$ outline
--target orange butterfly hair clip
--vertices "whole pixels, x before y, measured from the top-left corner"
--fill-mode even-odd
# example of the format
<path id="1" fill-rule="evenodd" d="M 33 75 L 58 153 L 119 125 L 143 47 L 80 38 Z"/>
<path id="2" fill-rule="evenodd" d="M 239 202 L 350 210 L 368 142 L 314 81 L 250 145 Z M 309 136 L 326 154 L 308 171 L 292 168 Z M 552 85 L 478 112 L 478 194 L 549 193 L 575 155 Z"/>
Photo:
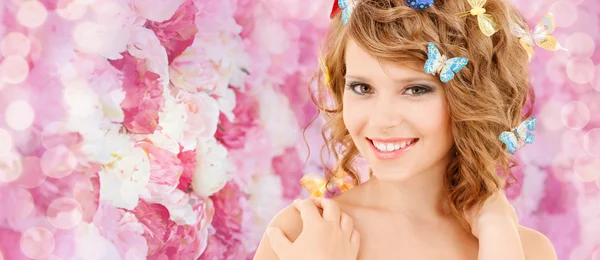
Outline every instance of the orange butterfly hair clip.
<path id="1" fill-rule="evenodd" d="M 552 13 L 547 13 L 535 27 L 533 31 L 530 31 L 528 27 L 522 28 L 519 23 L 513 22 L 511 24 L 511 30 L 513 35 L 519 38 L 521 46 L 527 51 L 530 62 L 534 55 L 534 42 L 541 48 L 552 51 L 561 50 L 568 51 L 559 44 L 555 36 L 549 35 L 554 32 L 556 27 L 555 21 Z M 524 22 L 520 22 L 526 26 L 528 25 Z"/>
<path id="2" fill-rule="evenodd" d="M 332 197 L 340 194 L 355 187 L 354 183 L 351 177 L 347 175 L 340 177 L 334 177 L 328 180 L 324 179 L 323 177 L 311 174 L 307 174 L 300 180 L 300 184 L 309 192 L 311 198 L 326 197 Z"/>

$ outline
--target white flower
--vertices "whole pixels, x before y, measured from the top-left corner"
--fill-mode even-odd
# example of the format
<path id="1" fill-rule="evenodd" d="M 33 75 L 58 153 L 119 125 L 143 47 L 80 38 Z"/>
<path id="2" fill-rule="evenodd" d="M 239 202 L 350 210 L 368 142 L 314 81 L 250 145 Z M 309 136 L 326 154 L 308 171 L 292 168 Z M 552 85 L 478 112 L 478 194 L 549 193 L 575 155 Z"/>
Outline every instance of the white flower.
<path id="1" fill-rule="evenodd" d="M 150 165 L 148 156 L 142 148 L 130 146 L 130 149 L 126 149 L 119 151 L 115 151 L 111 154 L 114 159 L 110 162 L 103 165 L 102 169 L 99 173 L 100 185 L 100 201 L 112 204 L 112 206 L 133 210 L 137 204 L 140 195 L 146 193 L 146 187 L 150 178 Z"/>
<path id="2" fill-rule="evenodd" d="M 145 60 L 146 67 L 151 71 L 157 73 L 160 77 L 160 81 L 164 87 L 168 87 L 169 81 L 168 56 L 165 48 L 162 46 L 160 41 L 152 30 L 139 26 L 133 26 L 131 30 L 132 35 L 127 47 L 129 53 L 133 56 Z"/>
<path id="3" fill-rule="evenodd" d="M 187 119 L 187 112 L 185 103 L 175 99 L 170 93 L 171 93 L 169 89 L 165 88 L 163 95 L 165 101 L 165 105 L 161 111 L 159 111 L 159 126 L 163 129 L 159 130 L 165 135 L 177 141 L 178 142 L 182 140 L 184 133 L 189 127 L 186 123 Z"/>
<path id="4" fill-rule="evenodd" d="M 178 94 L 177 99 L 182 101 L 185 105 L 187 113 L 187 118 L 186 125 L 188 128 L 184 133 L 183 138 L 180 143 L 184 151 L 195 150 L 198 140 L 205 141 L 213 138 L 216 132 L 220 114 L 218 102 L 213 98 L 204 92 L 190 93 L 186 91 L 180 91 Z"/>
<path id="5" fill-rule="evenodd" d="M 144 200 L 150 203 L 158 203 L 164 206 L 168 209 L 170 215 L 170 219 L 180 225 L 193 225 L 197 224 L 200 212 L 194 210 L 190 195 L 178 189 L 174 186 L 155 184 L 149 184 L 149 195 L 144 197 Z"/>
<path id="6" fill-rule="evenodd" d="M 222 96 L 217 100 L 218 102 L 220 111 L 226 116 L 228 120 L 232 122 L 235 120 L 235 116 L 233 113 L 233 109 L 235 108 L 236 104 L 236 98 L 235 93 L 232 89 L 228 88 L 227 89 L 223 91 Z"/>
<path id="7" fill-rule="evenodd" d="M 290 106 L 289 101 L 285 95 L 277 92 L 270 86 L 262 86 L 264 87 L 257 91 L 257 100 L 263 100 L 260 104 L 260 117 L 262 122 L 272 141 L 274 154 L 277 155 L 282 153 L 286 147 L 293 146 L 296 142 L 299 136 L 301 136 L 299 124 Z"/>
<path id="8" fill-rule="evenodd" d="M 227 151 L 225 147 L 217 143 L 214 138 L 206 142 L 203 142 L 199 140 L 196 149 L 196 169 L 192 178 L 192 186 L 195 193 L 201 196 L 209 196 L 219 191 L 226 183 L 230 178 L 229 172 L 231 172 L 236 169 L 227 156 Z"/>

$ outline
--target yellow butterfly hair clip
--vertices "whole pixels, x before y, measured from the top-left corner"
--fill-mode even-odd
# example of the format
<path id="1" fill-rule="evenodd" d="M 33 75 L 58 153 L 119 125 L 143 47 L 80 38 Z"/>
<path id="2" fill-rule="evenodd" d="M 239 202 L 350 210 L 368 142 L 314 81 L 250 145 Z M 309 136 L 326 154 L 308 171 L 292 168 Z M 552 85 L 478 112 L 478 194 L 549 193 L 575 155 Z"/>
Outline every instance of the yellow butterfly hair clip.
<path id="1" fill-rule="evenodd" d="M 489 37 L 499 30 L 499 27 L 490 14 L 486 14 L 486 9 L 483 7 L 487 0 L 467 0 L 471 7 L 471 10 L 459 13 L 458 16 L 465 17 L 470 15 L 477 16 L 478 22 L 479 27 L 483 34 Z"/>
<path id="2" fill-rule="evenodd" d="M 535 27 L 533 31 L 530 31 L 529 28 L 524 28 L 514 22 L 511 23 L 511 31 L 513 35 L 519 38 L 521 46 L 527 51 L 530 62 L 534 56 L 534 42 L 541 48 L 552 51 L 561 50 L 568 51 L 559 44 L 555 36 L 549 35 L 553 33 L 556 27 L 555 21 L 552 13 L 547 13 Z"/>
<path id="3" fill-rule="evenodd" d="M 311 198 L 326 197 L 336 196 L 341 193 L 351 189 L 355 186 L 350 176 L 346 176 L 341 178 L 331 178 L 329 181 L 320 176 L 310 175 L 306 175 L 300 180 L 300 184 L 309 192 Z"/>

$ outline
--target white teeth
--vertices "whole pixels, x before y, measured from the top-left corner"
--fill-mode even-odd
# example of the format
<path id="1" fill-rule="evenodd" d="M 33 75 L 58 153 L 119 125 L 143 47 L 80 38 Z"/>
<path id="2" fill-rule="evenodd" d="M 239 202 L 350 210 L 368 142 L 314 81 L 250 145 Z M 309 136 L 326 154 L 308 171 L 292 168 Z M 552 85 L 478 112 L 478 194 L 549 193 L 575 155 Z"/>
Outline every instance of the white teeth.
<path id="1" fill-rule="evenodd" d="M 405 148 L 411 144 L 412 144 L 412 140 L 404 142 L 382 143 L 374 141 L 373 142 L 374 145 L 379 151 L 384 152 L 390 152 Z"/>

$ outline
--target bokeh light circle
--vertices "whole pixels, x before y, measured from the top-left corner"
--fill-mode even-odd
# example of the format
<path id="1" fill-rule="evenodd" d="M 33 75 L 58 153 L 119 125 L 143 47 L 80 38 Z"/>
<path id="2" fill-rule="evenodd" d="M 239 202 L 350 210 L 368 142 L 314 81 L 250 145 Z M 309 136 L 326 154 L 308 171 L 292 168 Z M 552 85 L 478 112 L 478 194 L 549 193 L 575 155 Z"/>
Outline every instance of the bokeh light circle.
<path id="1" fill-rule="evenodd" d="M 584 150 L 593 156 L 598 157 L 600 157 L 600 128 L 596 128 L 589 130 L 584 136 L 583 142 L 584 146 Z"/>
<path id="2" fill-rule="evenodd" d="M 7 124 L 12 128 L 16 130 L 23 130 L 29 128 L 33 122 L 34 118 L 34 110 L 27 101 L 21 100 L 16 100 L 9 104 L 5 112 L 5 119 Z"/>
<path id="3" fill-rule="evenodd" d="M 82 1 L 72 0 L 59 0 L 57 4 L 56 13 L 64 19 L 69 20 L 75 20 L 79 19 L 85 15 L 87 11 L 87 5 L 80 3 Z"/>
<path id="4" fill-rule="evenodd" d="M 5 208 L 10 209 L 8 215 L 10 219 L 15 220 L 19 220 L 27 218 L 33 212 L 34 208 L 34 202 L 33 197 L 29 191 L 23 188 L 19 187 L 12 187 L 13 190 L 9 192 L 9 197 L 6 197 L 8 201 L 4 201 L 2 206 Z M 3 196 L 7 196 L 4 193 Z"/>
<path id="5" fill-rule="evenodd" d="M 575 173 L 582 181 L 587 182 L 597 181 L 596 180 L 600 174 L 600 158 L 595 157 L 587 154 L 584 154 L 577 157 L 574 162 L 573 169 Z"/>
<path id="6" fill-rule="evenodd" d="M 53 234 L 48 230 L 44 228 L 38 227 L 34 227 L 27 230 L 22 234 L 20 242 L 20 247 L 22 252 L 28 257 L 35 259 L 43 259 L 49 257 L 53 253 L 55 246 L 55 239 Z"/>
<path id="7" fill-rule="evenodd" d="M 21 33 L 17 32 L 11 32 L 4 36 L 4 37 L 0 43 L 0 54 L 5 57 L 13 56 L 26 57 L 30 51 L 31 45 L 30 41 L 26 36 Z"/>
<path id="8" fill-rule="evenodd" d="M 0 155 L 6 153 L 10 152 L 12 150 L 13 146 L 12 138 L 9 132 L 4 129 L 0 128 L 0 144 L 3 144 L 1 145 L 0 146 Z"/>
<path id="9" fill-rule="evenodd" d="M 78 49 L 84 52 L 95 54 L 99 53 L 103 47 L 105 41 L 104 37 L 105 33 L 105 28 L 100 24 L 93 22 L 89 21 L 85 21 L 78 24 L 75 28 L 73 34 L 74 39 Z"/>
<path id="10" fill-rule="evenodd" d="M 40 162 L 41 168 L 45 175 L 49 177 L 56 178 L 62 178 L 67 176 L 71 174 L 75 168 L 77 163 L 76 156 L 68 148 L 63 145 L 61 145 L 48 149 L 43 155 Z"/>
<path id="11" fill-rule="evenodd" d="M 567 75 L 571 81 L 579 84 L 583 84 L 591 82 L 593 80 L 595 72 L 595 66 L 593 62 L 590 58 L 572 58 L 567 64 L 566 69 Z"/>
<path id="12" fill-rule="evenodd" d="M 34 188 L 38 187 L 46 181 L 47 176 L 43 172 L 40 165 L 40 158 L 35 156 L 27 156 L 22 159 L 23 170 L 21 175 L 17 181 L 18 185 L 25 188 Z"/>
<path id="13" fill-rule="evenodd" d="M 290 1 L 286 9 L 288 10 L 290 16 L 297 19 L 302 20 L 308 20 L 314 17 L 322 6 L 323 6 L 323 2 L 319 1 Z"/>
<path id="14" fill-rule="evenodd" d="M 82 209 L 80 205 L 77 201 L 72 198 L 67 197 L 63 197 L 52 201 L 48 207 L 47 212 L 47 216 L 50 223 L 55 227 L 61 229 L 70 229 L 75 227 L 81 222 L 83 214 Z"/>
<path id="15" fill-rule="evenodd" d="M 558 1 L 553 4 L 549 7 L 549 12 L 553 13 L 556 22 L 556 26 L 561 27 L 567 27 L 572 25 L 576 21 L 578 16 L 577 7 L 570 2 L 566 1 Z"/>
<path id="16" fill-rule="evenodd" d="M 68 128 L 66 123 L 61 121 L 55 121 L 45 125 L 41 135 L 42 139 L 41 141 L 43 146 L 48 149 L 61 145 L 69 146 L 69 145 L 77 143 L 79 138 L 78 133 L 74 132 L 69 132 Z"/>
<path id="17" fill-rule="evenodd" d="M 591 260 L 600 260 L 600 246 L 599 246 L 593 251 L 592 255 Z"/>
<path id="18" fill-rule="evenodd" d="M 9 56 L 4 59 L 0 65 L 0 80 L 12 84 L 18 84 L 23 82 L 27 77 L 29 73 L 29 65 L 26 60 L 22 57 L 12 55 L 14 56 Z"/>
<path id="19" fill-rule="evenodd" d="M 584 128 L 588 123 L 590 119 L 590 115 L 589 110 L 586 105 L 582 102 L 578 101 L 574 101 L 568 103 L 564 105 L 561 111 L 561 118 L 564 125 L 568 128 L 574 130 L 578 130 Z"/>
<path id="20" fill-rule="evenodd" d="M 27 1 L 22 3 L 19 7 L 17 14 L 17 19 L 21 25 L 30 28 L 34 28 L 38 27 L 44 23 L 47 19 L 48 13 L 44 5 L 40 2 L 35 0 L 30 0 L 32 1 Z"/>
<path id="21" fill-rule="evenodd" d="M 0 154 L 0 182 L 6 182 L 4 183 L 12 182 L 18 179 L 22 173 L 23 169 L 23 165 L 21 159 L 19 155 L 13 152 L 9 152 L 7 153 Z"/>
<path id="22" fill-rule="evenodd" d="M 592 87 L 598 92 L 600 92 L 600 65 L 599 63 L 596 67 L 595 71 L 595 75 L 594 80 L 592 84 Z"/>
<path id="23" fill-rule="evenodd" d="M 565 83 L 566 79 L 566 62 L 565 58 L 558 55 L 553 55 L 553 57 L 548 60 L 545 64 L 545 69 L 548 80 L 555 84 L 561 85 Z"/>
<path id="24" fill-rule="evenodd" d="M 568 37 L 565 46 L 569 51 L 569 55 L 579 57 L 589 58 L 593 55 L 595 48 L 595 43 L 591 36 L 585 33 L 580 32 L 576 32 Z"/>
<path id="25" fill-rule="evenodd" d="M 563 124 L 561 122 L 561 113 L 563 105 L 559 102 L 554 100 L 549 100 L 542 106 L 538 120 L 543 127 L 548 130 L 559 130 L 563 128 Z"/>

